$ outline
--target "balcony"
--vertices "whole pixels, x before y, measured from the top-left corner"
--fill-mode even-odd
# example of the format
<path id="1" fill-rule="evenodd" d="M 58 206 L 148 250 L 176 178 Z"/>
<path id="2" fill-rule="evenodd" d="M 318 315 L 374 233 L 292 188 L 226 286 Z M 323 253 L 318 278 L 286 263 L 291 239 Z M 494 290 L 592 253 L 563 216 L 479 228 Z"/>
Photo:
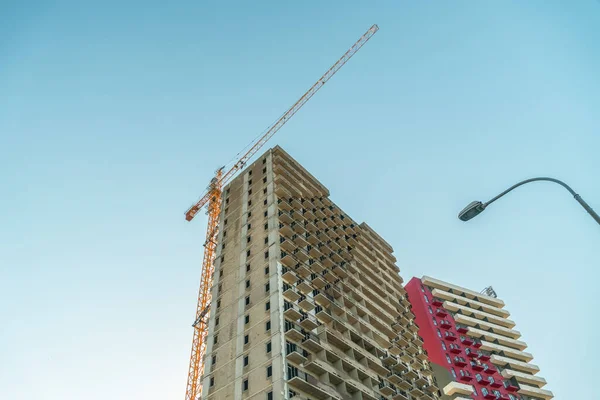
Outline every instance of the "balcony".
<path id="1" fill-rule="evenodd" d="M 311 281 L 311 284 L 315 287 L 319 289 L 322 289 L 326 284 L 326 282 L 320 274 L 312 273 L 310 277 Z"/>
<path id="2" fill-rule="evenodd" d="M 456 346 L 457 347 L 451 346 L 453 347 L 450 347 L 449 351 L 452 353 L 457 354 L 461 353 L 461 351 L 460 347 Z"/>
<path id="3" fill-rule="evenodd" d="M 328 307 L 334 300 L 332 296 L 322 291 L 317 290 L 314 299 L 316 303 L 324 307 Z"/>
<path id="4" fill-rule="evenodd" d="M 295 326 L 291 326 L 290 328 L 289 326 L 285 332 L 285 338 L 292 342 L 297 342 L 304 338 L 304 334 L 300 331 L 300 328 Z"/>
<path id="5" fill-rule="evenodd" d="M 553 392 L 547 390 L 527 385 L 523 384 L 520 384 L 520 388 L 519 393 L 523 399 L 541 399 L 548 400 L 554 398 Z"/>
<path id="6" fill-rule="evenodd" d="M 311 271 L 308 269 L 306 265 L 302 263 L 302 264 L 299 263 L 294 266 L 294 267 L 297 274 L 302 277 L 305 278 L 310 275 Z"/>
<path id="7" fill-rule="evenodd" d="M 441 307 L 443 304 L 443 300 L 442 300 L 438 298 L 434 298 L 432 302 L 432 305 L 437 307 Z"/>
<path id="8" fill-rule="evenodd" d="M 398 363 L 398 361 L 395 355 L 386 352 L 386 354 L 385 355 L 380 357 L 380 358 L 384 365 L 389 366 L 390 366 L 394 365 Z"/>
<path id="9" fill-rule="evenodd" d="M 310 302 L 306 296 L 300 296 L 298 304 L 299 306 L 303 311 L 308 312 L 313 311 L 311 310 L 315 309 L 315 306 L 311 300 Z"/>
<path id="10" fill-rule="evenodd" d="M 399 373 L 395 372 L 390 372 L 387 376 L 388 381 L 396 385 L 397 385 L 401 384 L 404 380 L 404 379 Z"/>
<path id="11" fill-rule="evenodd" d="M 466 375 L 461 375 L 459 378 L 460 381 L 465 382 L 469 382 L 473 380 L 473 377 L 470 375 L 464 374 Z"/>
<path id="12" fill-rule="evenodd" d="M 308 315 L 303 315 L 299 322 L 300 325 L 305 329 L 309 331 L 313 330 L 319 326 L 318 322 L 314 320 Z"/>
<path id="13" fill-rule="evenodd" d="M 496 395 L 492 392 L 487 392 L 487 394 L 483 395 L 483 398 L 486 399 L 494 399 L 494 400 L 496 399 Z"/>
<path id="14" fill-rule="evenodd" d="M 472 340 L 468 337 L 461 337 L 461 341 L 464 345 L 469 346 L 473 345 L 474 344 L 473 340 Z"/>
<path id="15" fill-rule="evenodd" d="M 447 316 L 448 314 L 444 309 L 438 308 L 435 313 L 436 316 L 443 318 Z"/>
<path id="16" fill-rule="evenodd" d="M 443 388 L 443 393 L 447 396 L 454 398 L 456 396 L 466 396 L 470 397 L 473 392 L 473 388 L 469 385 L 457 382 L 451 382 Z"/>
<path id="17" fill-rule="evenodd" d="M 389 396 L 395 393 L 396 393 L 396 391 L 394 387 L 389 383 L 384 381 L 380 381 L 382 382 L 379 382 L 379 390 L 381 394 L 385 396 Z"/>
<path id="18" fill-rule="evenodd" d="M 445 320 L 441 320 L 439 324 L 441 328 L 446 329 L 450 329 L 452 326 L 449 321 Z"/>
<path id="19" fill-rule="evenodd" d="M 472 365 L 472 369 L 479 372 L 484 370 L 484 367 L 482 365 L 476 364 L 474 365 Z"/>
<path id="20" fill-rule="evenodd" d="M 298 279 L 296 275 L 290 268 L 286 267 L 282 267 L 282 278 L 285 283 L 290 284 L 290 285 L 295 283 Z"/>
<path id="21" fill-rule="evenodd" d="M 467 365 L 466 362 L 460 359 L 455 359 L 454 361 L 454 365 L 458 366 L 459 367 L 463 367 Z"/>
<path id="22" fill-rule="evenodd" d="M 465 352 L 467 355 L 469 357 L 473 359 L 479 358 L 477 357 L 480 356 L 476 352 L 469 348 L 467 348 L 466 347 Z"/>
<path id="23" fill-rule="evenodd" d="M 447 331 L 445 334 L 444 339 L 448 341 L 456 341 L 457 339 L 458 338 L 451 333 Z"/>
<path id="24" fill-rule="evenodd" d="M 480 352 L 479 351 L 478 356 L 479 360 L 484 361 L 488 361 L 490 360 L 490 356 L 484 353 Z"/>
<path id="25" fill-rule="evenodd" d="M 503 386 L 502 382 L 500 381 L 493 381 L 495 382 L 491 382 L 490 386 L 494 388 L 499 388 Z"/>
<path id="26" fill-rule="evenodd" d="M 493 367 L 488 367 L 487 370 L 484 366 L 484 373 L 489 374 L 487 375 L 492 375 L 498 371 Z"/>
<path id="27" fill-rule="evenodd" d="M 519 386 L 517 382 L 513 377 L 512 379 L 506 380 L 505 380 L 503 384 L 507 392 L 516 392 L 519 390 Z"/>
<path id="28" fill-rule="evenodd" d="M 310 396 L 320 400 L 325 400 L 330 398 L 332 392 L 335 393 L 337 392 L 331 388 L 326 388 L 324 384 L 314 377 L 303 372 L 298 372 L 296 376 L 288 378 L 288 384 L 293 388 L 295 388 L 310 395 Z"/>
<path id="29" fill-rule="evenodd" d="M 284 284 L 284 289 L 283 296 L 287 301 L 292 302 L 292 303 L 296 301 L 301 297 L 292 286 L 286 289 Z"/>
<path id="30" fill-rule="evenodd" d="M 305 362 L 307 359 L 301 350 L 295 350 L 291 352 L 289 352 L 286 356 L 286 360 L 295 364 L 299 365 Z"/>
<path id="31" fill-rule="evenodd" d="M 464 334 L 468 332 L 468 326 L 461 324 L 456 324 L 456 328 L 458 332 Z"/>
<path id="32" fill-rule="evenodd" d="M 482 386 L 488 386 L 490 383 L 487 379 L 481 378 L 482 379 L 478 378 L 477 377 L 477 382 Z"/>
<path id="33" fill-rule="evenodd" d="M 323 308 L 319 305 L 316 309 L 315 317 L 320 321 L 324 323 L 329 323 L 333 321 L 333 317 L 328 309 Z"/>

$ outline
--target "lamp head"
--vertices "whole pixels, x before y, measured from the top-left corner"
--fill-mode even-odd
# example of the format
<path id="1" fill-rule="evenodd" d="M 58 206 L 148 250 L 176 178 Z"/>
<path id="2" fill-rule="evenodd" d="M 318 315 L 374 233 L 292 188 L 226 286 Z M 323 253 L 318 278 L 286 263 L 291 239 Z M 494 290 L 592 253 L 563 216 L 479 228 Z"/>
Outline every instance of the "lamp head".
<path id="1" fill-rule="evenodd" d="M 467 221 L 475 217 L 485 210 L 486 206 L 480 201 L 474 201 L 469 204 L 458 214 L 458 218 L 463 221 Z"/>

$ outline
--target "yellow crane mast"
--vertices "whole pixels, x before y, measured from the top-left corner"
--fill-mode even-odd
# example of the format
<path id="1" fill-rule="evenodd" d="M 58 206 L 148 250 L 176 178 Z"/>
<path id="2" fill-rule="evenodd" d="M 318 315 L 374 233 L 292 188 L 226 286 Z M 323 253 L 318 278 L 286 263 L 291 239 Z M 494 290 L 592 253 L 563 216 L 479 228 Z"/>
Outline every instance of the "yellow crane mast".
<path id="1" fill-rule="evenodd" d="M 206 191 L 200 199 L 185 212 L 186 221 L 191 221 L 203 207 L 207 206 L 208 220 L 198 299 L 195 320 L 193 325 L 194 331 L 189 366 L 185 400 L 195 400 L 200 397 L 202 390 L 201 380 L 204 369 L 204 357 L 208 332 L 208 319 L 210 312 L 211 294 L 210 290 L 213 281 L 214 263 L 216 248 L 216 239 L 218 232 L 218 220 L 221 209 L 222 189 L 235 175 L 294 114 L 380 29 L 374 24 L 295 104 L 286 111 L 280 119 L 269 128 L 265 134 L 256 141 L 246 153 L 242 155 L 228 171 L 224 172 L 224 167 L 217 170 Z"/>

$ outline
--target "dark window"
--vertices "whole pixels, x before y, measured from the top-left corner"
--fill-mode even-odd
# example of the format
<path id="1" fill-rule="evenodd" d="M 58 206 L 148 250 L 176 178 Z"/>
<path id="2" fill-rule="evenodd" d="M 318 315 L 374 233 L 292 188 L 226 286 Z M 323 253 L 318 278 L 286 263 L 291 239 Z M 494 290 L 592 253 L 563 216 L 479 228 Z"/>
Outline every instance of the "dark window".
<path id="1" fill-rule="evenodd" d="M 265 157 L 262 161 L 263 164 L 266 164 L 266 159 Z"/>
<path id="2" fill-rule="evenodd" d="M 216 363 L 217 358 L 216 355 L 213 355 L 212 357 L 211 364 L 213 367 Z"/>
<path id="3" fill-rule="evenodd" d="M 271 328 L 271 322 L 270 320 L 266 322 L 266 331 L 269 331 Z"/>
<path id="4" fill-rule="evenodd" d="M 251 252 L 249 248 L 247 251 L 247 256 L 248 258 L 251 254 Z"/>
<path id="5" fill-rule="evenodd" d="M 215 319 L 215 326 L 218 326 L 219 325 L 219 321 L 220 321 L 218 317 Z"/>
<path id="6" fill-rule="evenodd" d="M 244 340 L 244 344 L 248 344 L 249 342 L 249 335 L 245 335 Z"/>
<path id="7" fill-rule="evenodd" d="M 247 229 L 250 230 L 251 229 L 251 225 L 250 222 L 247 226 Z"/>
<path id="8" fill-rule="evenodd" d="M 265 237 L 264 239 L 264 243 L 267 244 L 268 244 L 268 237 Z"/>
<path id="9" fill-rule="evenodd" d="M 267 199 L 265 199 L 263 203 L 265 205 L 267 205 Z"/>
<path id="10" fill-rule="evenodd" d="M 248 182 L 249 187 L 251 184 L 252 186 L 252 182 L 251 178 Z M 251 174 L 252 170 L 251 172 L 250 170 L 250 176 Z"/>
<path id="11" fill-rule="evenodd" d="M 245 324 L 248 324 L 250 319 L 249 315 L 246 315 L 245 318 Z"/>
<path id="12" fill-rule="evenodd" d="M 223 256 L 221 256 L 220 262 L 223 263 L 225 259 L 225 257 Z"/>
<path id="13" fill-rule="evenodd" d="M 265 292 L 268 293 L 270 292 L 270 283 L 267 283 L 265 286 Z"/>
<path id="14" fill-rule="evenodd" d="M 251 206 L 252 205 L 252 201 L 250 199 L 248 202 L 248 206 Z"/>
<path id="15" fill-rule="evenodd" d="M 270 301 L 267 301 L 265 304 L 265 308 L 267 311 L 270 310 Z"/>
<path id="16" fill-rule="evenodd" d="M 227 219 L 224 220 L 224 225 L 227 225 Z"/>
<path id="17" fill-rule="evenodd" d="M 267 377 L 271 377 L 272 375 L 272 366 L 268 366 L 267 369 Z"/>
<path id="18" fill-rule="evenodd" d="M 265 178 L 267 177 L 263 178 L 263 183 L 266 183 L 267 182 L 267 178 Z M 266 189 L 263 190 L 266 192 Z"/>
<path id="19" fill-rule="evenodd" d="M 250 288 L 250 280 L 246 280 L 246 288 Z"/>
<path id="20" fill-rule="evenodd" d="M 248 195 L 250 196 L 252 194 L 252 190 L 250 190 L 252 189 L 248 190 Z"/>
<path id="21" fill-rule="evenodd" d="M 224 272 L 223 272 L 222 268 L 219 273 L 219 276 L 222 277 L 223 277 Z"/>
<path id="22" fill-rule="evenodd" d="M 210 387 L 213 387 L 215 383 L 215 381 L 214 377 L 211 377 L 210 380 Z"/>
<path id="23" fill-rule="evenodd" d="M 247 216 L 248 218 L 252 216 L 252 212 L 250 212 L 252 211 L 248 212 Z"/>
<path id="24" fill-rule="evenodd" d="M 271 342 L 268 342 L 266 345 L 266 352 L 269 353 L 271 352 Z"/>
<path id="25" fill-rule="evenodd" d="M 244 356 L 243 363 L 244 366 L 247 366 L 249 362 L 249 358 L 248 356 Z"/>
<path id="26" fill-rule="evenodd" d="M 268 223 L 265 223 L 264 228 L 266 230 L 268 230 Z"/>
<path id="27" fill-rule="evenodd" d="M 247 296 L 245 299 L 245 304 L 247 307 L 250 303 L 250 296 Z"/>
<path id="28" fill-rule="evenodd" d="M 267 250 L 264 255 L 264 258 L 267 259 L 269 258 L 269 251 Z"/>
<path id="29" fill-rule="evenodd" d="M 265 274 L 268 274 L 269 272 L 269 267 L 267 267 L 269 266 L 265 267 Z"/>
<path id="30" fill-rule="evenodd" d="M 214 335 L 213 340 L 213 344 L 217 344 L 218 342 L 218 335 Z"/>
<path id="31" fill-rule="evenodd" d="M 268 212 L 266 209 L 264 212 L 264 217 L 267 217 L 268 216 Z"/>
<path id="32" fill-rule="evenodd" d="M 251 241 L 251 236 L 247 236 L 247 243 L 250 243 Z"/>
<path id="33" fill-rule="evenodd" d="M 267 168 L 265 166 L 262 171 L 263 173 L 263 174 L 267 172 Z"/>
<path id="34" fill-rule="evenodd" d="M 251 267 L 250 268 L 250 264 L 246 264 L 246 271 L 249 272 Z"/>
<path id="35" fill-rule="evenodd" d="M 273 392 L 271 391 L 272 392 L 268 392 L 267 395 L 267 400 L 273 400 Z"/>
<path id="36" fill-rule="evenodd" d="M 220 308 L 221 306 L 221 302 L 220 298 L 217 302 L 217 308 Z"/>
<path id="37" fill-rule="evenodd" d="M 243 391 L 247 391 L 248 389 L 248 379 L 245 379 L 243 382 Z"/>

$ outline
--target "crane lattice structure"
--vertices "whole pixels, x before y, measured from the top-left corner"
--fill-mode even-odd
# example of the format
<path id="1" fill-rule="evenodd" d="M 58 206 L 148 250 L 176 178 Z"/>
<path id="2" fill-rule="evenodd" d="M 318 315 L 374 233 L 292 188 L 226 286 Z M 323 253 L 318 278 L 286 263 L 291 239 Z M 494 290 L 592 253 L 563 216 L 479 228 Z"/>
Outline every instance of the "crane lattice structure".
<path id="1" fill-rule="evenodd" d="M 199 399 L 202 391 L 201 379 L 204 369 L 204 357 L 208 332 L 208 321 L 210 314 L 211 292 L 214 268 L 214 260 L 216 252 L 216 239 L 218 232 L 218 221 L 222 204 L 222 188 L 232 180 L 235 175 L 294 114 L 367 42 L 379 29 L 377 25 L 373 25 L 322 77 L 257 140 L 246 153 L 241 156 L 229 170 L 225 171 L 221 167 L 216 173 L 203 196 L 185 212 L 186 221 L 191 221 L 202 208 L 207 206 L 208 221 L 199 292 L 195 320 L 193 324 L 194 332 L 189 367 L 185 400 L 194 400 Z"/>

